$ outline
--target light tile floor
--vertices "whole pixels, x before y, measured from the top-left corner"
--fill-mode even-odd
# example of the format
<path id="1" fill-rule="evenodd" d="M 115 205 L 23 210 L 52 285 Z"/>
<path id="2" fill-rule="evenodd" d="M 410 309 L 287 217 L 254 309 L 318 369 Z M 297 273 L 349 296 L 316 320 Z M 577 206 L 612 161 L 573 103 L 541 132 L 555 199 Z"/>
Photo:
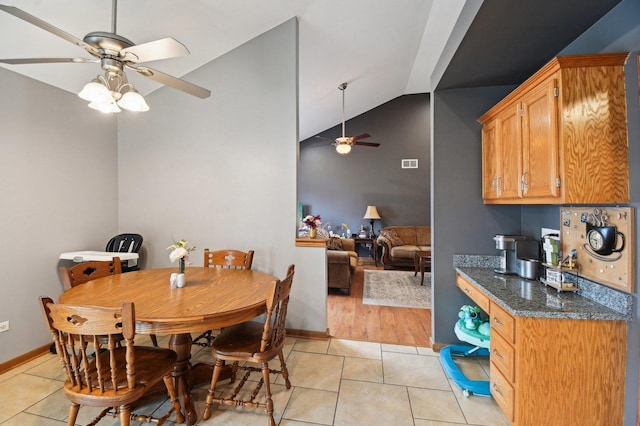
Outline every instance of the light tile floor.
<path id="1" fill-rule="evenodd" d="M 492 398 L 477 396 L 465 397 L 456 384 L 446 377 L 437 353 L 426 348 L 332 339 L 326 341 L 288 338 L 285 354 L 292 384 L 291 389 L 287 390 L 281 377 L 274 377 L 272 388 L 274 398 L 276 422 L 281 426 L 318 425 L 352 426 L 361 425 L 427 426 L 480 425 L 500 426 L 509 424 Z M 0 424 L 4 426 L 66 425 L 68 403 L 61 389 L 63 380 L 61 368 L 56 356 L 48 354 L 0 375 Z M 265 412 L 235 407 L 216 407 L 208 421 L 201 420 L 208 385 L 204 384 L 193 389 L 192 393 L 199 417 L 198 425 L 267 425 Z M 487 359 L 459 359 L 460 367 L 466 376 L 474 380 L 486 380 L 489 368 Z M 212 362 L 213 358 L 207 349 L 194 347 L 192 357 L 194 362 Z M 168 401 L 160 396 L 137 410 L 150 413 Z M 78 421 L 87 424 L 96 412 L 90 408 L 81 408 Z M 117 420 L 105 417 L 99 425 L 119 425 Z M 220 389 L 227 387 L 228 380 L 220 383 Z M 147 344 L 138 338 L 137 344 Z"/>

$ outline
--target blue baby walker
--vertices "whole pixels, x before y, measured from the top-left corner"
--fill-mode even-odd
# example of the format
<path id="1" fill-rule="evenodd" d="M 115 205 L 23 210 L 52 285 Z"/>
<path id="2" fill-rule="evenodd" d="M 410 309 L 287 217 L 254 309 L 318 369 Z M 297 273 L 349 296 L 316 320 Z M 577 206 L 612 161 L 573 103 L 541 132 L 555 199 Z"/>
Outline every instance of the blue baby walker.
<path id="1" fill-rule="evenodd" d="M 491 397 L 489 381 L 470 380 L 460 370 L 453 360 L 453 356 L 475 357 L 476 356 L 489 356 L 490 336 L 490 331 L 489 322 L 480 320 L 480 308 L 466 305 L 461 308 L 459 315 L 459 319 L 454 326 L 454 331 L 459 340 L 470 344 L 463 344 L 449 345 L 441 349 L 440 354 L 440 360 L 447 374 L 463 391 L 464 396 L 467 397 L 472 394 Z"/>

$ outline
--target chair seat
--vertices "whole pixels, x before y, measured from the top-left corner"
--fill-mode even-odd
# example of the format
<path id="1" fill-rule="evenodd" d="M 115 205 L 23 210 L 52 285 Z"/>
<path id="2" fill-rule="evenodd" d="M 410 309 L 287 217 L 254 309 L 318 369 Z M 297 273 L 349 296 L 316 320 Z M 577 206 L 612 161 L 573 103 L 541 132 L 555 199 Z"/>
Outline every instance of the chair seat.
<path id="1" fill-rule="evenodd" d="M 154 347 L 142 347 L 134 346 L 136 363 L 136 387 L 132 389 L 126 389 L 127 377 L 125 369 L 118 369 L 116 383 L 119 388 L 113 396 L 120 405 L 127 394 L 131 394 L 126 400 L 135 401 L 152 386 L 161 380 L 163 376 L 172 372 L 177 359 L 176 353 L 172 350 Z M 83 388 L 79 389 L 69 382 L 65 383 L 65 393 L 73 400 L 74 395 L 82 396 L 82 405 L 91 405 L 91 401 L 86 399 L 87 394 L 100 396 L 99 406 L 104 406 L 104 399 L 108 398 L 109 392 L 113 390 L 113 383 L 110 378 L 110 360 L 108 352 L 104 352 L 99 355 L 102 374 L 107 378 L 103 384 L 105 391 L 104 393 L 99 389 L 97 375 L 95 368 L 96 360 L 89 362 L 90 378 L 93 384 L 93 388 L 86 387 L 86 382 L 82 376 Z M 117 364 L 125 364 L 126 348 L 122 347 L 115 350 Z"/>
<path id="2" fill-rule="evenodd" d="M 212 349 L 217 356 L 232 356 L 250 357 L 260 351 L 261 337 L 264 330 L 262 323 L 251 321 L 224 328 L 222 332 L 212 341 Z"/>

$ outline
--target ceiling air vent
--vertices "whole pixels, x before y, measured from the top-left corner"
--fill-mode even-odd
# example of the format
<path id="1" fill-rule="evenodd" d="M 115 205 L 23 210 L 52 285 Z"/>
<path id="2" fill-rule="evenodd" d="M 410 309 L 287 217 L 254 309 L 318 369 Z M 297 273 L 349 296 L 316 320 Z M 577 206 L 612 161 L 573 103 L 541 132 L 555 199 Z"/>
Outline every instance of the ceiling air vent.
<path id="1" fill-rule="evenodd" d="M 401 159 L 402 163 L 401 164 L 403 169 L 418 168 L 418 159 Z"/>

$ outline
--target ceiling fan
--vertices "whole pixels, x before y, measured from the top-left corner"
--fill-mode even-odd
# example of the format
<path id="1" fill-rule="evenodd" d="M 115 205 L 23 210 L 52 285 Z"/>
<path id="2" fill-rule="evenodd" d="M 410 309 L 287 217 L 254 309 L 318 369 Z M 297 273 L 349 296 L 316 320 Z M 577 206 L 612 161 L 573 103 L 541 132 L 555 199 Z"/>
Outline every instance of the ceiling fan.
<path id="1" fill-rule="evenodd" d="M 342 92 L 342 136 L 335 139 L 333 144 L 336 148 L 336 151 L 340 154 L 348 154 L 351 150 L 353 145 L 376 147 L 380 146 L 380 143 L 366 142 L 359 140 L 371 137 L 366 132 L 355 136 L 345 136 L 345 89 L 348 87 L 346 82 L 339 85 L 338 87 Z M 318 135 L 317 138 L 328 139 Z"/>
<path id="2" fill-rule="evenodd" d="M 137 45 L 116 33 L 117 0 L 112 0 L 112 32 L 97 31 L 88 33 L 82 40 L 16 7 L 0 4 L 1 10 L 66 40 L 84 49 L 95 58 L 44 58 L 0 59 L 0 63 L 13 64 L 74 63 L 99 63 L 105 75 L 100 75 L 83 89 L 79 94 L 81 98 L 91 101 L 90 107 L 106 112 L 119 112 L 118 106 L 131 110 L 144 111 L 149 109 L 144 100 L 131 83 L 128 82 L 124 71 L 125 67 L 134 71 L 143 76 L 162 84 L 200 98 L 207 98 L 212 94 L 209 90 L 178 78 L 139 64 L 146 62 L 188 55 L 189 51 L 183 44 L 172 38 L 165 38 Z"/>

